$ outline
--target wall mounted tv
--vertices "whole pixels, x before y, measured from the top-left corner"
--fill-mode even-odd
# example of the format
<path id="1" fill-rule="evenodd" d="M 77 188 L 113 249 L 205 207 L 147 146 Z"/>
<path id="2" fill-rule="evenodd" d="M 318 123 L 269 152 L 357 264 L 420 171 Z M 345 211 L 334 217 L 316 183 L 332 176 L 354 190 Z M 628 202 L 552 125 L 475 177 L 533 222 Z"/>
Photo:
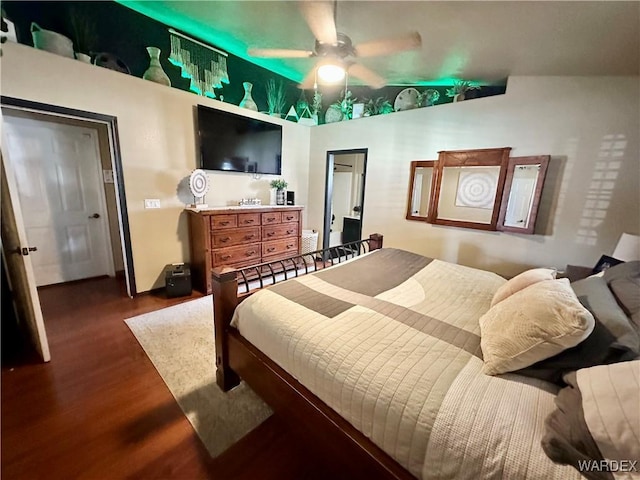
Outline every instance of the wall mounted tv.
<path id="1" fill-rule="evenodd" d="M 200 169 L 211 170 L 281 175 L 282 126 L 272 123 L 198 105 L 197 112 L 197 124 L 200 153 Z"/>

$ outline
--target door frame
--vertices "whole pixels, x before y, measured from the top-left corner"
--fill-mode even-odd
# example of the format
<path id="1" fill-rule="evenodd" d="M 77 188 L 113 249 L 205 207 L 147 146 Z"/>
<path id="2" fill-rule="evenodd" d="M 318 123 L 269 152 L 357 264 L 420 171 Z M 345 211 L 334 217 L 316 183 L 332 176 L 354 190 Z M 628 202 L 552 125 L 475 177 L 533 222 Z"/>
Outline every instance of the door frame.
<path id="1" fill-rule="evenodd" d="M 131 244 L 130 229 L 128 219 L 128 213 L 126 201 L 123 171 L 119 140 L 117 117 L 109 115 L 80 110 L 5 96 L 0 96 L 0 105 L 4 109 L 23 111 L 29 111 L 51 117 L 54 123 L 56 117 L 63 117 L 72 118 L 90 123 L 105 124 L 107 128 L 112 170 L 113 169 L 120 236 L 127 289 L 129 297 L 133 297 L 137 294 Z"/>
<path id="2" fill-rule="evenodd" d="M 323 240 L 323 249 L 328 248 L 330 241 L 331 219 L 331 206 L 333 194 L 333 176 L 335 160 L 335 155 L 363 154 L 363 173 L 360 200 L 360 237 L 362 237 L 362 221 L 364 217 L 364 201 L 366 182 L 366 176 L 368 153 L 368 148 L 360 148 L 356 149 L 336 150 L 327 151 L 326 156 L 325 194 L 324 205 Z"/>

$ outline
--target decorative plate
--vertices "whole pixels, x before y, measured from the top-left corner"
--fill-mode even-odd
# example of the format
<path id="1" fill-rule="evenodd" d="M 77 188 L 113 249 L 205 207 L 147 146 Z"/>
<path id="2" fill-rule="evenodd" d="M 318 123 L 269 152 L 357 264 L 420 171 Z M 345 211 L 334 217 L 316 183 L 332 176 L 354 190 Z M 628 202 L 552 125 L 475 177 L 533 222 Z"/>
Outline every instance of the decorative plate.
<path id="1" fill-rule="evenodd" d="M 128 67 L 123 61 L 113 54 L 104 52 L 96 54 L 93 60 L 93 64 L 123 73 L 130 74 L 130 71 Z"/>
<path id="2" fill-rule="evenodd" d="M 191 174 L 189 178 L 189 185 L 192 195 L 197 198 L 203 198 L 208 191 L 209 187 L 209 180 L 204 170 L 199 169 L 195 169 Z"/>
<path id="3" fill-rule="evenodd" d="M 325 123 L 330 123 L 339 122 L 343 120 L 343 114 L 341 109 L 336 106 L 332 105 L 327 108 L 327 110 L 325 113 Z"/>
<path id="4" fill-rule="evenodd" d="M 406 88 L 399 93 L 396 98 L 394 102 L 394 110 L 399 111 L 413 109 L 418 107 L 418 102 L 419 92 L 414 88 Z"/>

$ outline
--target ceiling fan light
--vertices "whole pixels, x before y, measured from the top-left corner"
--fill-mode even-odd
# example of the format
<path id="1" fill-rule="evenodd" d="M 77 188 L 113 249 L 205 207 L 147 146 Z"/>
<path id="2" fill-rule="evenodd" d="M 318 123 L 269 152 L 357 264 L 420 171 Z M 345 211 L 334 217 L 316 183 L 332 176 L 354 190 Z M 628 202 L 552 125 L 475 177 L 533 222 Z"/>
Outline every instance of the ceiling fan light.
<path id="1" fill-rule="evenodd" d="M 328 83 L 333 83 L 341 81 L 345 78 L 345 70 L 342 66 L 334 64 L 324 64 L 319 67 L 317 71 L 318 76 L 321 81 Z"/>

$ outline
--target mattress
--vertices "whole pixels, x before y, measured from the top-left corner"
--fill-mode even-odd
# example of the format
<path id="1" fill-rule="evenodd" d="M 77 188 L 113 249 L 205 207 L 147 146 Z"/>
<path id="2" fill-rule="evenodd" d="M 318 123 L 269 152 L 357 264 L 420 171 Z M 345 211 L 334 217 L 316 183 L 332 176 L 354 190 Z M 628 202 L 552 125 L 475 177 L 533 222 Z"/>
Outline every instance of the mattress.
<path id="1" fill-rule="evenodd" d="M 493 273 L 428 258 L 401 250 L 385 248 L 328 269 L 293 279 L 257 292 L 237 307 L 232 323 L 242 335 L 369 438 L 416 477 L 423 479 L 565 479 L 581 478 L 574 468 L 554 464 L 543 452 L 540 441 L 544 433 L 544 419 L 553 409 L 557 387 L 543 381 L 512 374 L 491 377 L 483 374 L 478 318 L 488 310 L 494 291 L 506 281 Z"/>

